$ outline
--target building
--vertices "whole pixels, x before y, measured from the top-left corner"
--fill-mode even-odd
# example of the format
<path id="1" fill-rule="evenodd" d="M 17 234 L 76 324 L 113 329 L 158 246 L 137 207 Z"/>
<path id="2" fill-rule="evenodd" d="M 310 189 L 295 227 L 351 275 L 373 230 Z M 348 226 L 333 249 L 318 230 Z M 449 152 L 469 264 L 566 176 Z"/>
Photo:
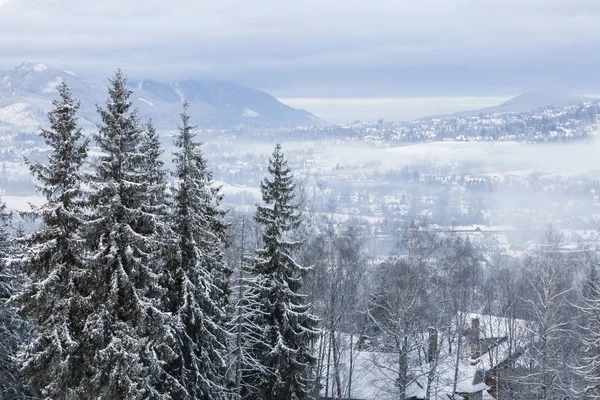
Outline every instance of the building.
<path id="1" fill-rule="evenodd" d="M 493 400 L 495 394 L 505 386 L 499 371 L 522 355 L 526 334 L 524 321 L 477 314 L 466 314 L 457 317 L 454 322 L 453 333 L 439 332 L 431 328 L 421 336 L 425 338 L 411 350 L 408 362 L 408 376 L 409 380 L 406 391 L 406 400 L 424 400 L 428 389 L 432 400 Z M 321 399 L 338 399 L 339 392 L 344 400 L 375 400 L 398 399 L 400 390 L 397 381 L 400 354 L 384 344 L 371 342 L 367 339 L 340 333 L 338 347 L 339 372 L 336 377 L 331 372 L 333 368 L 325 368 L 327 361 L 321 364 L 321 371 L 330 371 L 329 380 L 325 375 L 321 380 Z M 325 344 L 318 354 L 325 355 L 329 353 Z M 460 347 L 455 340 L 457 336 L 460 341 Z M 450 335 L 455 335 L 451 341 Z"/>

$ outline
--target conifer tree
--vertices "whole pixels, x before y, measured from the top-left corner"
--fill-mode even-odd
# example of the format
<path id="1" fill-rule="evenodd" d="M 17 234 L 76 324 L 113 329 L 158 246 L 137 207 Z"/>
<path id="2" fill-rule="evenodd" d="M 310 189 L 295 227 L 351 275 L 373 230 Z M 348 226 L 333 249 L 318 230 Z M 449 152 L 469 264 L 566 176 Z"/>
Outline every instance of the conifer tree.
<path id="1" fill-rule="evenodd" d="M 149 190 L 152 186 L 147 178 L 148 160 L 141 150 L 144 134 L 135 110 L 131 109 L 132 103 L 126 78 L 121 71 L 117 71 L 108 88 L 109 94 L 105 109 L 98 107 L 102 122 L 95 140 L 102 153 L 97 162 L 90 181 L 91 191 L 90 197 L 91 213 L 86 229 L 91 250 L 92 278 L 93 287 L 89 297 L 93 310 L 87 319 L 84 332 L 89 348 L 87 363 L 90 369 L 89 379 L 84 383 L 91 397 L 102 399 L 164 398 L 169 396 L 157 382 L 168 381 L 168 376 L 163 376 L 159 353 L 169 336 L 168 316 L 163 312 L 160 300 L 160 275 L 153 258 L 159 239 L 156 214 L 150 212 Z"/>
<path id="2" fill-rule="evenodd" d="M 212 186 L 211 176 L 207 169 L 206 162 L 189 122 L 188 107 L 185 103 L 181 126 L 175 140 L 176 151 L 174 161 L 178 182 L 174 192 L 173 231 L 178 245 L 168 267 L 171 283 L 168 288 L 168 310 L 174 315 L 176 330 L 174 351 L 178 356 L 168 367 L 169 373 L 177 378 L 185 389 L 187 398 L 200 399 L 217 399 L 226 397 L 226 374 L 224 357 L 226 353 L 227 336 L 225 328 L 225 318 L 224 299 L 226 295 L 225 267 L 221 247 L 225 226 L 220 218 L 222 214 L 219 205 L 222 197 L 217 189 Z"/>
<path id="3" fill-rule="evenodd" d="M 170 250 L 169 246 L 174 241 L 169 221 L 168 222 L 171 202 L 167 192 L 167 175 L 164 169 L 164 163 L 161 159 L 163 152 L 158 135 L 151 120 L 144 127 L 140 148 L 141 159 L 140 168 L 140 173 L 144 178 L 144 184 L 146 192 L 145 199 L 141 205 L 142 214 L 140 231 L 153 236 L 148 242 L 150 256 L 146 261 L 152 265 L 152 269 L 163 285 L 153 288 L 160 290 L 153 294 L 162 297 L 166 293 L 164 289 L 167 258 Z"/>
<path id="4" fill-rule="evenodd" d="M 311 352 L 311 341 L 315 338 L 317 319 L 311 313 L 305 296 L 301 292 L 303 273 L 306 269 L 298 264 L 291 255 L 300 243 L 290 239 L 302 220 L 299 209 L 294 202 L 294 193 L 295 185 L 291 171 L 278 143 L 270 160 L 268 169 L 270 176 L 261 182 L 261 189 L 264 205 L 258 206 L 255 219 L 262 227 L 263 247 L 258 251 L 253 263 L 252 269 L 258 285 L 259 298 L 256 304 L 261 308 L 255 313 L 257 320 L 253 322 L 262 328 L 262 341 L 253 344 L 254 357 L 261 361 L 262 369 L 255 374 L 249 387 L 256 388 L 256 394 L 247 398 L 280 399 L 307 399 L 312 397 L 311 392 L 312 377 L 310 373 L 314 358 Z"/>
<path id="5" fill-rule="evenodd" d="M 156 393 L 168 398 L 182 398 L 183 388 L 176 378 L 166 373 L 164 365 L 173 361 L 177 356 L 172 350 L 174 343 L 174 319 L 166 311 L 167 306 L 165 299 L 169 282 L 169 276 L 166 267 L 175 242 L 169 219 L 170 207 L 172 203 L 167 190 L 167 174 L 164 168 L 164 163 L 161 159 L 163 154 L 159 136 L 151 120 L 143 128 L 140 147 L 141 159 L 140 170 L 145 179 L 146 191 L 146 197 L 141 208 L 143 212 L 141 231 L 154 237 L 148 243 L 148 250 L 149 256 L 146 260 L 147 266 L 155 274 L 155 278 L 158 284 L 152 286 L 146 294 L 152 298 L 161 300 L 157 305 L 163 313 L 160 316 L 161 324 L 149 324 L 145 333 L 150 339 L 143 350 L 143 358 L 149 368 L 145 373 L 150 375 L 150 385 Z"/>
<path id="6" fill-rule="evenodd" d="M 25 228 L 22 221 L 19 221 L 16 228 L 15 229 L 15 238 L 18 239 L 24 238 L 26 234 L 25 232 Z"/>
<path id="7" fill-rule="evenodd" d="M 84 322 L 89 309 L 85 279 L 87 272 L 84 259 L 84 243 L 79 234 L 83 216 L 82 205 L 82 175 L 81 168 L 87 156 L 87 143 L 77 122 L 78 105 L 66 83 L 58 85 L 59 98 L 53 102 L 54 108 L 48 115 L 50 129 L 41 129 L 41 134 L 50 150 L 47 164 L 30 163 L 29 167 L 38 184 L 37 188 L 45 197 L 45 203 L 25 215 L 40 218 L 43 223 L 42 228 L 23 239 L 25 250 L 20 262 L 21 267 L 29 278 L 29 283 L 16 299 L 22 315 L 32 320 L 36 327 L 35 336 L 22 355 L 23 371 L 27 377 L 32 394 L 43 398 L 60 399 L 81 398 L 83 389 L 81 385 L 85 368 L 84 355 L 82 349 Z"/>
<path id="8" fill-rule="evenodd" d="M 152 208 L 149 210 L 159 215 L 166 215 L 168 203 L 166 191 L 167 179 L 167 174 L 164 169 L 164 163 L 161 159 L 163 152 L 161 145 L 159 136 L 151 120 L 144 126 L 140 151 L 143 158 L 142 168 L 142 172 L 145 176 L 146 182 L 148 186 L 148 198 L 147 205 Z"/>
<path id="9" fill-rule="evenodd" d="M 15 295 L 20 285 L 20 280 L 11 263 L 12 259 L 16 254 L 14 241 L 7 230 L 12 215 L 6 212 L 6 205 L 0 202 L 0 398 L 10 400 L 24 398 L 26 394 L 25 382 L 19 370 L 17 359 L 17 352 L 20 346 L 25 342 L 28 332 L 27 327 L 23 320 L 17 315 L 16 311 L 9 302 L 10 297 Z"/>

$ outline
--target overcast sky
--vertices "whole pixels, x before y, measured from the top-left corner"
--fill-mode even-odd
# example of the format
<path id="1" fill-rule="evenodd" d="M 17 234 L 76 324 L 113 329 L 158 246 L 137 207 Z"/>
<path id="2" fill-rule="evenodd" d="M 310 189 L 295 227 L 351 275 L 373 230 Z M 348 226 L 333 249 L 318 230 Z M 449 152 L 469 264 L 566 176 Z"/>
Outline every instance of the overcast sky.
<path id="1" fill-rule="evenodd" d="M 561 86 L 578 93 L 600 93 L 598 70 L 600 63 L 600 0 L 214 0 L 112 0 L 94 1 L 72 0 L 0 0 L 0 69 L 9 69 L 24 61 L 39 62 L 93 76 L 106 76 L 119 66 L 132 77 L 151 77 L 169 79 L 188 77 L 230 80 L 262 89 L 281 98 L 451 97 L 505 96 L 539 88 Z"/>

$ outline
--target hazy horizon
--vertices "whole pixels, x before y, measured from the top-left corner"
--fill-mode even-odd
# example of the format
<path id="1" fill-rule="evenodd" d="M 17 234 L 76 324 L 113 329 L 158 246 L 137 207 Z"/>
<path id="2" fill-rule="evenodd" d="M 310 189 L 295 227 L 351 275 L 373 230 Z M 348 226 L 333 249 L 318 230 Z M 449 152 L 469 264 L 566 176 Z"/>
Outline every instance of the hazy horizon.
<path id="1" fill-rule="evenodd" d="M 168 80 L 184 77 L 227 80 L 264 90 L 279 98 L 408 98 L 505 96 L 557 85 L 579 93 L 600 92 L 600 83 L 593 79 L 600 60 L 600 3 L 588 0 L 565 2 L 557 0 L 497 1 L 484 2 L 472 0 L 407 2 L 377 0 L 367 3 L 353 0 L 344 2 L 311 0 L 299 3 L 258 0 L 250 4 L 237 0 L 203 3 L 178 0 L 171 2 L 129 0 L 125 1 L 82 2 L 70 0 L 0 0 L 0 70 L 7 70 L 24 61 L 40 62 L 95 78 L 108 76 L 119 66 L 132 77 L 145 76 Z"/>
<path id="2" fill-rule="evenodd" d="M 293 107 L 306 110 L 321 118 L 329 123 L 336 124 L 350 123 L 356 121 L 375 121 L 381 119 L 385 121 L 407 121 L 429 116 L 452 114 L 456 112 L 467 111 L 498 105 L 516 96 L 514 95 L 504 96 L 422 97 L 392 97 L 374 98 L 370 97 L 356 98 L 277 98 L 282 102 Z"/>
<path id="3" fill-rule="evenodd" d="M 517 96 L 527 93 L 544 92 L 562 95 L 571 95 L 595 98 L 600 98 L 599 94 L 590 94 L 586 92 L 579 93 L 559 85 L 549 85 L 545 87 L 537 88 L 524 92 L 515 92 L 499 95 L 472 95 L 454 96 L 450 95 L 432 96 L 383 96 L 343 97 L 327 96 L 289 97 L 278 95 L 278 92 L 258 87 L 253 89 L 263 90 L 285 104 L 297 109 L 302 109 L 310 112 L 325 121 L 332 124 L 344 124 L 359 121 L 363 122 L 381 120 L 388 121 L 409 121 L 424 117 L 440 115 L 448 115 L 459 112 L 471 111 L 499 105 Z M 39 65 L 63 71 L 80 77 L 85 80 L 92 80 L 96 83 L 103 81 L 107 83 L 111 73 L 101 76 L 94 74 L 88 75 L 77 70 L 68 70 L 60 65 L 37 63 L 32 60 L 27 60 L 11 67 L 0 71 L 5 73 L 24 64 L 28 64 L 32 66 Z M 125 70 L 131 81 L 138 82 L 143 79 L 154 79 L 157 77 L 143 71 L 138 71 L 137 75 L 130 76 Z M 194 77 L 183 75 L 172 78 L 174 80 L 182 80 Z M 197 77 L 194 79 L 205 80 Z"/>

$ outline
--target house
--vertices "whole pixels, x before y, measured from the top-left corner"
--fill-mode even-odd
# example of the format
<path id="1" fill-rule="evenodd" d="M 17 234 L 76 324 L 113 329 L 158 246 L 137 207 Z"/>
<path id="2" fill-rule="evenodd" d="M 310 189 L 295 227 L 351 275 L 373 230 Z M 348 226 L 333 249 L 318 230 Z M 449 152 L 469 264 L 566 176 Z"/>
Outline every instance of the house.
<path id="1" fill-rule="evenodd" d="M 453 333 L 438 332 L 433 328 L 419 336 L 423 340 L 411 339 L 416 342 L 409 355 L 407 376 L 408 382 L 405 393 L 408 400 L 425 400 L 427 390 L 432 400 L 494 400 L 494 395 L 503 384 L 498 370 L 521 355 L 526 332 L 525 321 L 478 314 L 462 314 L 454 319 Z M 323 339 L 319 353 L 322 357 L 321 362 L 321 399 L 339 398 L 338 393 L 346 400 L 382 400 L 399 398 L 400 389 L 398 384 L 399 354 L 385 339 L 382 343 L 370 339 L 344 334 L 338 334 L 338 375 L 334 377 L 330 363 L 328 369 L 325 355 L 330 353 Z M 460 341 L 459 346 L 455 336 L 451 341 L 451 335 L 457 335 Z"/>
<path id="2" fill-rule="evenodd" d="M 575 262 L 579 263 L 595 259 L 596 255 L 596 251 L 594 248 L 590 248 L 586 246 L 582 246 L 573 243 L 569 244 L 562 243 L 557 245 L 540 244 L 536 246 L 535 251 L 540 254 L 554 256 L 568 262 Z"/>
<path id="3" fill-rule="evenodd" d="M 436 226 L 435 229 L 442 233 L 457 235 L 463 239 L 468 239 L 473 244 L 495 252 L 507 251 L 511 248 L 511 243 L 515 242 L 515 237 L 518 233 L 518 230 L 511 226 L 504 226 L 494 225 L 490 226 L 482 225 L 467 225 L 465 226 Z"/>

